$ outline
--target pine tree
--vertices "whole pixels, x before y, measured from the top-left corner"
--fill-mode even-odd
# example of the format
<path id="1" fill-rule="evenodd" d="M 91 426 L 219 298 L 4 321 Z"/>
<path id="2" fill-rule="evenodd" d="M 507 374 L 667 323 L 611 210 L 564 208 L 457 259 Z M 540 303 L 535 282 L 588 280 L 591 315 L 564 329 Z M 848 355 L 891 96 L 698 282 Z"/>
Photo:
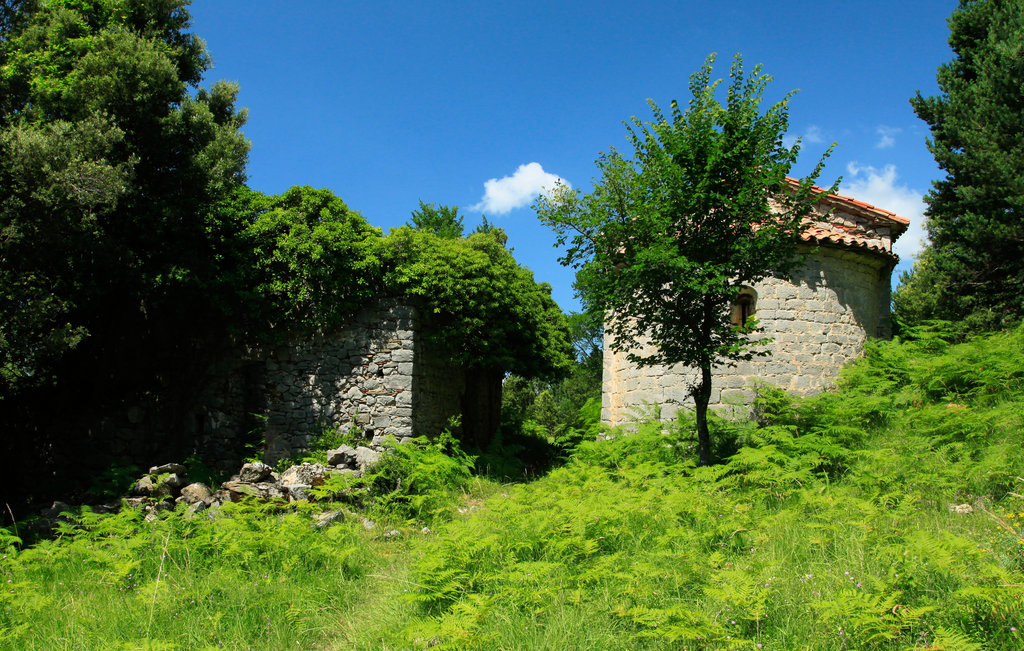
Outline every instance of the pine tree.
<path id="1" fill-rule="evenodd" d="M 953 59 L 939 68 L 937 77 L 941 95 L 924 98 L 919 92 L 910 102 L 918 116 L 929 124 L 933 134 L 928 146 L 946 177 L 935 182 L 926 199 L 930 248 L 896 295 L 897 314 L 907 323 L 932 317 L 965 322 L 974 329 L 1007 327 L 1024 317 L 1024 92 L 1024 0 L 963 0 L 949 20 Z"/>

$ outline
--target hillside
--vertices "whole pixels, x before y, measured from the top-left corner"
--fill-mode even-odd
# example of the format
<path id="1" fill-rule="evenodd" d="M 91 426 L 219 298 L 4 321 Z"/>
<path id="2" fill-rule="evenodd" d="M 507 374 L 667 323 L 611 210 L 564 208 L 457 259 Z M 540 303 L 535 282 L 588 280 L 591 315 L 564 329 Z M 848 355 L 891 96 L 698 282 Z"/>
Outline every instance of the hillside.
<path id="1" fill-rule="evenodd" d="M 712 430 L 720 451 L 735 450 L 722 465 L 696 467 L 692 424 L 648 422 L 633 434 L 582 442 L 564 465 L 533 481 L 507 486 L 469 473 L 470 463 L 452 441 L 423 442 L 389 458 L 376 472 L 344 488 L 342 504 L 226 505 L 216 518 L 169 512 L 150 524 L 131 508 L 113 516 L 82 512 L 53 539 L 23 547 L 17 530 L 0 530 L 0 649 L 349 648 L 613 649 L 617 648 L 762 649 L 1021 649 L 1024 636 L 1024 328 L 955 344 L 938 331 L 921 331 L 913 341 L 874 343 L 865 358 L 844 371 L 838 391 L 801 401 L 764 389 L 751 423 L 715 421 Z M 342 509 L 332 525 L 313 527 L 313 512 Z"/>

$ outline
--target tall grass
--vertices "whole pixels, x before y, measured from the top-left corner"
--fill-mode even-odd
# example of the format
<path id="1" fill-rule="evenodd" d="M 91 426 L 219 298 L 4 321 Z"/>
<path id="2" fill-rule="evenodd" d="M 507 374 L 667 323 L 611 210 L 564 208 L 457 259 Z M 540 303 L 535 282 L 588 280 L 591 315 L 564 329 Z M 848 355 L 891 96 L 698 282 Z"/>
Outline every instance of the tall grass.
<path id="1" fill-rule="evenodd" d="M 692 428 L 685 418 L 671 425 L 649 422 L 632 435 L 581 442 L 565 465 L 530 483 L 506 486 L 466 478 L 470 461 L 449 443 L 413 448 L 364 482 L 346 520 L 321 530 L 312 525 L 310 504 L 289 508 L 239 506 L 211 519 L 171 515 L 149 524 L 131 510 L 115 516 L 82 515 L 54 540 L 22 549 L 12 531 L 0 533 L 0 648 L 230 648 L 645 649 L 1024 649 L 1024 329 L 957 344 L 939 332 L 923 332 L 913 341 L 872 344 L 865 359 L 845 370 L 838 391 L 803 401 L 763 389 L 752 422 L 715 422 L 715 435 L 735 453 L 720 465 L 698 469 L 692 455 Z M 397 482 L 410 463 L 417 468 L 412 485 Z M 371 530 L 362 520 L 366 512 L 378 522 Z"/>

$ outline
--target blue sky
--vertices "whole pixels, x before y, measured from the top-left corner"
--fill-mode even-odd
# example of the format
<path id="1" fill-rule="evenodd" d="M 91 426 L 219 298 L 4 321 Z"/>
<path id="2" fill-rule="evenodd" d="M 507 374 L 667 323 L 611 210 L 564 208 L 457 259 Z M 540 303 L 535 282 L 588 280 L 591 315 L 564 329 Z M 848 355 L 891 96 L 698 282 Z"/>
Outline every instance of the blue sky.
<path id="1" fill-rule="evenodd" d="M 912 219 L 912 229 L 897 245 L 906 269 L 920 238 L 921 197 L 940 173 L 926 147 L 927 129 L 907 103 L 915 91 L 936 94 L 935 69 L 951 57 L 946 20 L 956 0 L 851 1 L 841 2 L 719 0 L 680 2 L 477 2 L 194 0 L 192 30 L 205 40 L 215 62 L 206 83 L 224 78 L 241 84 L 239 104 L 249 109 L 250 187 L 275 194 L 297 184 L 329 188 L 372 224 L 385 230 L 405 223 L 420 201 L 459 206 L 469 228 L 480 222 L 481 212 L 508 232 L 517 259 L 554 287 L 554 296 L 565 310 L 579 309 L 571 288 L 573 272 L 558 265 L 553 233 L 540 224 L 529 206 L 538 188 L 557 176 L 586 191 L 597 173 L 593 160 L 611 146 L 628 152 L 623 121 L 634 115 L 649 120 L 648 97 L 665 106 L 673 99 L 688 101 L 688 78 L 712 51 L 718 53 L 715 76 L 726 77 L 733 54 L 741 52 L 748 68 L 759 63 L 774 77 L 766 99 L 772 102 L 799 88 L 790 105 L 790 135 L 803 137 L 804 147 L 796 175 L 806 173 L 831 142 L 838 142 L 821 182 L 843 177 L 841 191 Z"/>

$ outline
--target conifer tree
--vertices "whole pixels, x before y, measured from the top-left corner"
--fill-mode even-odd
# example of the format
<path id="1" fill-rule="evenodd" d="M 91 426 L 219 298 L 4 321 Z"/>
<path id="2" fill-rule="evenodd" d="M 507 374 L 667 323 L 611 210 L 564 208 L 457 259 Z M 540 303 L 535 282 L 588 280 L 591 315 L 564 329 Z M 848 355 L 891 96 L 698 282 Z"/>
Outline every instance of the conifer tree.
<path id="1" fill-rule="evenodd" d="M 924 97 L 919 93 L 910 101 L 915 111 L 933 130 L 929 148 L 946 177 L 935 181 L 926 199 L 930 245 L 895 297 L 897 317 L 907 325 L 931 317 L 965 322 L 974 329 L 1007 327 L 1024 317 L 1024 92 L 1024 0 L 963 0 L 950 18 L 950 44 L 955 57 L 938 69 L 939 96 Z"/>

